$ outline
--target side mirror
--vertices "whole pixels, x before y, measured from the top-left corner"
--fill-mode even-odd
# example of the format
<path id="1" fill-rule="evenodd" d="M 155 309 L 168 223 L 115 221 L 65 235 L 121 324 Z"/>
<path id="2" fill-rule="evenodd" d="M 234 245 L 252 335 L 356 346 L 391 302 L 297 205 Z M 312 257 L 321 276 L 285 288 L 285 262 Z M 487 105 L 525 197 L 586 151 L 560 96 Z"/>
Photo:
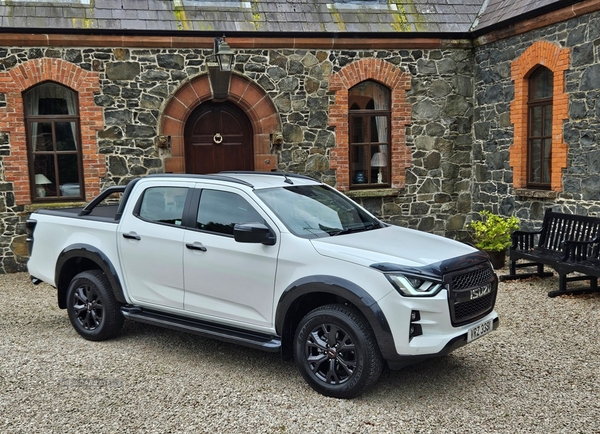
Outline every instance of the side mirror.
<path id="1" fill-rule="evenodd" d="M 276 241 L 275 235 L 274 235 L 269 227 L 262 223 L 254 222 L 250 222 L 248 223 L 242 223 L 234 225 L 234 238 L 236 242 L 245 243 L 260 243 L 266 245 L 274 245 Z"/>

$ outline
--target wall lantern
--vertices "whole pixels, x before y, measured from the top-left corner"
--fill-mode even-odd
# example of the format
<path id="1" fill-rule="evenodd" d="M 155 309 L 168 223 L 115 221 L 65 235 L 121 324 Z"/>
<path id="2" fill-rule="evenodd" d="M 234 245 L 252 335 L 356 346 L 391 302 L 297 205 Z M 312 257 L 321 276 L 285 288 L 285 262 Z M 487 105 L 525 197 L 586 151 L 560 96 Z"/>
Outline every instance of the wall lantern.
<path id="1" fill-rule="evenodd" d="M 229 93 L 230 77 L 235 53 L 225 41 L 225 37 L 217 37 L 214 41 L 214 51 L 209 61 L 207 58 L 207 64 L 214 101 L 225 101 Z"/>
<path id="2" fill-rule="evenodd" d="M 220 71 L 231 71 L 233 63 L 234 53 L 223 37 L 216 37 L 214 44 L 214 52 L 217 58 L 218 63 Z"/>

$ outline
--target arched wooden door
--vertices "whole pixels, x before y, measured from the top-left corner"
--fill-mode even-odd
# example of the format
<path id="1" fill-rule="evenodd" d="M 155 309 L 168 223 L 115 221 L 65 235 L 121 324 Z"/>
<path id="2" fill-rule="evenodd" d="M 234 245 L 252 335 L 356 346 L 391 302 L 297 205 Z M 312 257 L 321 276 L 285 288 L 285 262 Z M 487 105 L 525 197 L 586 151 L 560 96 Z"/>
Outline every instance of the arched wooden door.
<path id="1" fill-rule="evenodd" d="M 254 170 L 253 133 L 250 121 L 246 114 L 235 104 L 228 102 L 211 102 L 202 103 L 191 113 L 185 126 L 184 138 L 185 142 L 185 163 L 186 173 L 200 174 L 215 173 L 227 170 L 249 171 Z"/>

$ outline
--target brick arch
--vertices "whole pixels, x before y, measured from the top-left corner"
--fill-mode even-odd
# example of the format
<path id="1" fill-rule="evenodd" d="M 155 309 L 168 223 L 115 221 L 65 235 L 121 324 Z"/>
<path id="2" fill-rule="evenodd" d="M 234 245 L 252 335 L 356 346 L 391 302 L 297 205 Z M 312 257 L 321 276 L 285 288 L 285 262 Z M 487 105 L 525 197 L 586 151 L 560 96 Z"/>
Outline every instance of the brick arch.
<path id="1" fill-rule="evenodd" d="M 254 166 L 257 171 L 270 171 L 277 168 L 277 156 L 270 153 L 271 134 L 281 132 L 281 122 L 275 106 L 270 98 L 263 89 L 243 76 L 236 74 L 231 75 L 230 89 L 227 99 L 241 107 L 247 114 L 251 122 L 253 130 Z M 197 106 L 206 101 L 212 100 L 213 96 L 208 74 L 203 74 L 182 85 L 166 104 L 161 120 L 160 126 L 161 134 L 171 137 L 171 156 L 165 159 L 165 172 L 181 173 L 185 172 L 184 128 L 189 115 Z"/>
<path id="2" fill-rule="evenodd" d="M 336 187 L 343 191 L 348 191 L 350 183 L 349 151 L 348 90 L 360 82 L 367 80 L 375 80 L 391 89 L 391 150 L 392 154 L 391 181 L 392 188 L 399 188 L 405 186 L 406 168 L 410 166 L 411 158 L 410 150 L 406 143 L 406 127 L 411 121 L 411 106 L 406 99 L 406 91 L 410 89 L 410 76 L 399 68 L 390 63 L 380 59 L 369 58 L 356 61 L 344 67 L 330 76 L 330 90 L 335 92 L 335 103 L 330 108 L 330 125 L 336 129 L 336 147 L 331 150 L 330 161 L 330 167 L 336 171 Z"/>
<path id="3" fill-rule="evenodd" d="M 106 175 L 106 167 L 104 155 L 99 155 L 95 133 L 103 128 L 103 116 L 102 109 L 94 104 L 94 94 L 100 91 L 98 73 L 87 71 L 73 64 L 60 59 L 43 58 L 31 60 L 17 66 L 9 71 L 0 73 L 0 92 L 6 95 L 6 108 L 0 108 L 0 131 L 10 134 L 10 154 L 4 158 L 6 181 L 13 183 L 16 204 L 22 205 L 31 203 L 31 198 L 26 133 L 24 118 L 23 92 L 35 85 L 48 81 L 57 82 L 77 92 L 79 103 L 82 161 L 84 172 L 85 191 L 87 201 L 100 193 L 100 179 Z"/>
<path id="4" fill-rule="evenodd" d="M 570 56 L 569 50 L 546 41 L 538 41 L 533 44 L 517 59 L 511 63 L 511 75 L 514 82 L 514 99 L 510 106 L 510 120 L 514 127 L 514 142 L 510 150 L 510 164 L 513 169 L 513 188 L 527 188 L 527 174 L 528 98 L 528 80 L 532 73 L 540 66 L 544 66 L 554 73 L 553 94 L 551 177 L 551 189 L 555 191 L 562 191 L 562 172 L 567 166 L 568 147 L 563 140 L 563 123 L 568 117 L 568 96 L 565 91 L 565 71 L 569 68 Z"/>

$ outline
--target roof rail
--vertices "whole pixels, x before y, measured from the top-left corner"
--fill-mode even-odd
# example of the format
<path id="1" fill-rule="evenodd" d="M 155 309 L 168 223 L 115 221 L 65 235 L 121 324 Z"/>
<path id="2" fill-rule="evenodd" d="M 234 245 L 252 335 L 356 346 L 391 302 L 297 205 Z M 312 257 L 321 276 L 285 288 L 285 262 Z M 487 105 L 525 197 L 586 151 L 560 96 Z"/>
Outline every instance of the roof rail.
<path id="1" fill-rule="evenodd" d="M 281 176 L 285 178 L 294 178 L 305 179 L 314 181 L 318 181 L 316 179 L 306 175 L 297 174 L 284 172 L 280 172 L 274 171 L 276 172 L 254 171 L 223 171 L 218 174 L 239 174 L 260 175 Z"/>
<path id="2" fill-rule="evenodd" d="M 151 174 L 146 176 L 151 178 L 162 177 L 168 178 L 173 177 L 184 177 L 201 180 L 211 180 L 231 182 L 241 184 L 253 188 L 255 186 L 248 182 L 229 176 L 218 174 L 180 174 L 169 173 L 165 174 Z M 225 171 L 220 173 L 226 173 Z M 253 173 L 252 171 L 248 173 Z"/>

